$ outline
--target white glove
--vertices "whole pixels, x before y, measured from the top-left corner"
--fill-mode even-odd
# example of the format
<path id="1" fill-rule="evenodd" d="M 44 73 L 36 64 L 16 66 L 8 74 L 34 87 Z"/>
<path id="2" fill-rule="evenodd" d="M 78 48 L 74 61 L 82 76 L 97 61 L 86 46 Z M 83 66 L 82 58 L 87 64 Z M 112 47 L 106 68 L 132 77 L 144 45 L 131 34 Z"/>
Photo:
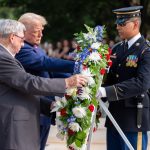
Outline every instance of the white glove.
<path id="1" fill-rule="evenodd" d="M 104 87 L 99 87 L 98 92 L 97 90 L 96 98 L 98 99 L 104 97 L 106 97 L 106 91 Z"/>

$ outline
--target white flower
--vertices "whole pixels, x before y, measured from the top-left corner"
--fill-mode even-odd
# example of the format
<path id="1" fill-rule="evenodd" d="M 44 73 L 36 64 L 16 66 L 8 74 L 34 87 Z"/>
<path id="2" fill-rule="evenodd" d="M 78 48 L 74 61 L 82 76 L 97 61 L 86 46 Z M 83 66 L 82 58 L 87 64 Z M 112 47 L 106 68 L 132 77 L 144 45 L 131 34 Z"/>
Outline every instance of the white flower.
<path id="1" fill-rule="evenodd" d="M 77 88 L 71 88 L 66 90 L 67 95 L 72 96 L 76 96 Z"/>
<path id="2" fill-rule="evenodd" d="M 64 134 L 62 132 L 58 132 L 56 135 L 57 138 L 61 140 L 64 140 Z"/>
<path id="3" fill-rule="evenodd" d="M 89 67 L 88 69 L 86 69 L 82 70 L 81 74 L 87 77 L 88 83 L 88 85 L 94 85 L 95 83 L 95 82 L 92 76 L 93 76 L 90 71 Z"/>
<path id="4" fill-rule="evenodd" d="M 65 97 L 62 97 L 61 102 L 62 102 L 64 107 L 67 105 L 67 101 Z"/>
<path id="5" fill-rule="evenodd" d="M 81 150 L 86 150 L 87 149 L 87 145 L 85 144 L 83 144 Z"/>
<path id="6" fill-rule="evenodd" d="M 83 33 L 83 35 L 85 39 L 90 41 L 91 39 L 91 42 L 96 41 L 96 36 L 94 34 L 90 33 Z"/>
<path id="7" fill-rule="evenodd" d="M 65 97 L 60 98 L 62 97 L 57 97 L 56 95 L 55 99 L 54 108 L 50 111 L 53 112 L 60 110 L 58 109 L 65 107 L 67 105 L 67 101 Z"/>
<path id="8" fill-rule="evenodd" d="M 56 123 L 58 131 L 63 130 L 64 126 L 62 121 L 60 121 L 57 117 L 56 119 Z"/>
<path id="9" fill-rule="evenodd" d="M 89 57 L 89 60 L 92 61 L 97 62 L 101 59 L 99 53 L 97 52 L 92 52 Z"/>
<path id="10" fill-rule="evenodd" d="M 101 43 L 99 42 L 95 42 L 97 43 L 93 43 L 91 46 L 92 49 L 98 49 L 100 47 Z"/>
<path id="11" fill-rule="evenodd" d="M 83 33 L 84 38 L 87 39 L 88 38 L 88 34 L 87 33 Z"/>
<path id="12" fill-rule="evenodd" d="M 56 123 L 58 132 L 64 132 L 66 130 L 67 126 L 68 125 L 64 125 L 62 121 L 59 120 L 59 118 L 56 118 Z"/>
<path id="13" fill-rule="evenodd" d="M 95 85 L 95 79 L 94 81 L 93 77 L 88 77 L 88 85 L 92 85 L 90 86 Z"/>
<path id="14" fill-rule="evenodd" d="M 92 76 L 92 75 L 89 68 L 82 70 L 81 74 L 87 76 Z"/>
<path id="15" fill-rule="evenodd" d="M 57 111 L 62 107 L 63 107 L 60 101 L 58 101 L 54 103 L 54 108 L 50 111 L 52 112 L 56 112 Z"/>
<path id="16" fill-rule="evenodd" d="M 86 113 L 85 108 L 80 107 L 82 106 L 76 106 L 78 107 L 74 107 L 72 110 L 73 114 L 78 118 L 82 118 L 86 116 Z"/>
<path id="17" fill-rule="evenodd" d="M 77 132 L 80 130 L 82 130 L 79 124 L 75 122 L 73 122 L 69 124 L 69 127 L 72 131 Z"/>
<path id="18" fill-rule="evenodd" d="M 90 100 L 91 98 L 90 94 L 91 92 L 90 88 L 86 87 L 82 87 L 81 90 L 82 92 L 76 96 L 79 97 L 81 100 L 88 99 Z"/>

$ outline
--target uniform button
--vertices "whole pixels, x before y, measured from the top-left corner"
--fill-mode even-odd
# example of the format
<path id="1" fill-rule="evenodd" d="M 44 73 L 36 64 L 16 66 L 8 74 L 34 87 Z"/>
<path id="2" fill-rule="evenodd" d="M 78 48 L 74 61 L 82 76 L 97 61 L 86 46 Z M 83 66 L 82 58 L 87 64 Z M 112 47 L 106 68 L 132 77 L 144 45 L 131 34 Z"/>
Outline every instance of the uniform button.
<path id="1" fill-rule="evenodd" d="M 117 73 L 116 75 L 117 79 L 119 76 Z"/>

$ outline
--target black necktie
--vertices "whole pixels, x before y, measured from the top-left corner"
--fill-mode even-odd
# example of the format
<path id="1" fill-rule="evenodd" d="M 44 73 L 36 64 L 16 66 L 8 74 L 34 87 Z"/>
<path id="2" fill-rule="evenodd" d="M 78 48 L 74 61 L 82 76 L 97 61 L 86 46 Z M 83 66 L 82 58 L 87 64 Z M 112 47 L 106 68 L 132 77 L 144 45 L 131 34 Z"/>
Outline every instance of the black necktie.
<path id="1" fill-rule="evenodd" d="M 126 41 L 124 41 L 124 51 L 128 50 L 128 42 Z"/>

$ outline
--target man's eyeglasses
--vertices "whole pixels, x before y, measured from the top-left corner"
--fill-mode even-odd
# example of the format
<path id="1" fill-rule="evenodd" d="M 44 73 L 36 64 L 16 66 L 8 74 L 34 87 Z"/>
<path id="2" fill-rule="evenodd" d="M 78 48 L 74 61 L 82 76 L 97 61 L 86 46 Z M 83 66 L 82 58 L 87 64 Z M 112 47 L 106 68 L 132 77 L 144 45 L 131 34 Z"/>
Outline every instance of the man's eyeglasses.
<path id="1" fill-rule="evenodd" d="M 14 35 L 22 40 L 24 40 L 24 37 L 19 36 L 15 34 Z"/>

